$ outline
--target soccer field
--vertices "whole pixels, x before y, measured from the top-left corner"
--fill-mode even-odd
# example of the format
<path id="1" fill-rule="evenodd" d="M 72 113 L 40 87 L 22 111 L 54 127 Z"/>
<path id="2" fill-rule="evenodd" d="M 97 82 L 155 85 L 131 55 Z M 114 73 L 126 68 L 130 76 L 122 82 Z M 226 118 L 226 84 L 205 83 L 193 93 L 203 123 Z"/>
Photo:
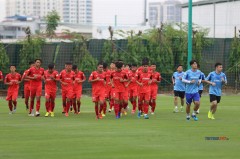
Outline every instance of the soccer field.
<path id="1" fill-rule="evenodd" d="M 149 120 L 142 119 L 138 119 L 136 115 L 131 115 L 130 110 L 127 116 L 123 116 L 120 120 L 116 120 L 113 113 L 108 113 L 104 119 L 100 120 L 95 119 L 93 104 L 90 97 L 82 97 L 81 115 L 75 115 L 71 113 L 68 118 L 61 114 L 62 107 L 60 98 L 58 98 L 56 104 L 55 117 L 44 117 L 45 111 L 44 100 L 42 97 L 41 110 L 41 117 L 28 117 L 22 99 L 18 99 L 18 106 L 17 113 L 12 115 L 8 114 L 7 102 L 1 98 L 0 102 L 0 159 L 41 159 L 45 158 L 56 159 L 79 158 L 88 159 L 129 159 L 133 158 L 142 159 L 157 159 L 161 158 L 166 159 L 180 158 L 185 159 L 191 158 L 200 159 L 207 158 L 214 159 L 239 158 L 240 154 L 239 148 L 240 146 L 240 121 L 239 114 L 240 110 L 239 99 L 240 96 L 223 96 L 215 117 L 216 121 L 207 119 L 207 112 L 209 108 L 209 100 L 208 96 L 204 96 L 201 101 L 201 107 L 199 116 L 199 121 L 185 121 L 186 113 L 172 113 L 173 107 L 173 97 L 160 95 L 158 98 L 156 111 L 155 115 L 151 115 Z M 227 137 L 229 140 L 206 140 L 205 137 Z"/>

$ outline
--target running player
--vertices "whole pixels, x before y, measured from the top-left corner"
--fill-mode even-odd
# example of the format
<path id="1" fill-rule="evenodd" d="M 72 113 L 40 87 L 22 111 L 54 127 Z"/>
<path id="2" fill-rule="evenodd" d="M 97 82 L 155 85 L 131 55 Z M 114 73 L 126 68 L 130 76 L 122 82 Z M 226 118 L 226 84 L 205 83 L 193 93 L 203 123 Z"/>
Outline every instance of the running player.
<path id="1" fill-rule="evenodd" d="M 29 104 L 30 90 L 30 79 L 26 78 L 25 78 L 27 74 L 27 73 L 32 66 L 33 68 L 35 63 L 36 62 L 32 61 L 30 62 L 29 63 L 29 69 L 25 70 L 22 77 L 22 81 L 24 81 L 24 94 L 25 102 L 26 110 L 30 109 L 29 108 Z"/>
<path id="2" fill-rule="evenodd" d="M 51 117 L 54 117 L 54 115 L 55 101 L 57 89 L 57 81 L 59 81 L 59 75 L 57 71 L 53 68 L 55 67 L 54 64 L 49 64 L 48 67 L 48 71 L 47 69 L 44 73 L 45 89 L 45 96 L 46 100 L 45 102 L 46 112 L 45 117 L 49 117 L 47 116 L 51 115 Z"/>
<path id="3" fill-rule="evenodd" d="M 4 82 L 7 86 L 8 85 L 7 95 L 6 99 L 8 102 L 9 110 L 10 110 L 9 114 L 15 113 L 16 112 L 17 104 L 17 100 L 19 88 L 19 83 L 21 83 L 21 76 L 20 74 L 16 72 L 16 67 L 15 65 L 11 65 L 10 68 L 10 73 L 6 75 Z M 14 105 L 14 109 L 13 107 Z"/>
<path id="4" fill-rule="evenodd" d="M 103 107 L 105 99 L 105 79 L 106 81 L 105 73 L 103 71 L 103 63 L 99 62 L 97 68 L 97 70 L 92 72 L 89 78 L 89 82 L 92 83 L 92 100 L 95 104 L 95 109 L 96 119 L 102 119 L 101 111 L 103 110 Z M 99 107 L 100 104 L 100 109 Z"/>
<path id="5" fill-rule="evenodd" d="M 75 113 L 76 114 L 80 114 L 81 99 L 82 93 L 82 86 L 83 82 L 87 79 L 86 78 L 83 72 L 79 71 L 77 65 L 73 65 L 72 69 L 75 73 L 75 78 L 73 91 L 74 95 L 73 102 L 73 106 Z"/>
<path id="6" fill-rule="evenodd" d="M 137 72 L 137 66 L 136 64 L 132 64 L 131 69 L 131 71 L 128 76 L 129 76 L 129 81 L 127 85 L 126 85 L 129 89 L 129 99 L 133 107 L 132 112 L 130 113 L 134 114 L 136 111 L 137 102 L 136 99 L 137 101 L 138 91 L 138 85 L 136 81 L 137 79 L 136 80 Z"/>
<path id="7" fill-rule="evenodd" d="M 210 73 L 209 74 L 206 79 L 206 83 L 210 84 L 209 92 L 211 105 L 208 114 L 208 118 L 213 120 L 215 119 L 214 114 L 215 114 L 217 109 L 218 103 L 220 103 L 221 99 L 222 91 L 222 86 L 223 84 L 227 84 L 227 80 L 226 75 L 222 72 L 223 68 L 222 64 L 220 63 L 216 63 L 215 66 L 215 71 L 214 71 Z"/>
<path id="8" fill-rule="evenodd" d="M 183 70 L 183 66 L 182 65 L 178 65 L 177 67 L 177 71 L 173 73 L 172 80 L 172 81 L 174 88 L 174 103 L 175 107 L 173 111 L 173 112 L 177 113 L 179 111 L 178 108 L 178 97 L 180 98 L 181 102 L 181 106 L 180 108 L 182 113 L 183 111 L 184 102 L 185 94 L 185 83 L 182 82 L 182 78 L 184 74 Z"/>
<path id="9" fill-rule="evenodd" d="M 200 101 L 200 97 L 198 91 L 198 87 L 201 82 L 201 71 L 198 70 L 197 65 L 197 61 L 195 60 L 191 60 L 190 62 L 191 68 L 192 69 L 190 69 L 184 73 L 184 77 L 183 75 L 182 80 L 185 84 L 186 82 L 186 91 L 185 89 L 186 95 L 186 105 L 187 103 L 186 111 L 187 115 L 186 119 L 189 120 L 190 120 L 190 107 L 192 102 L 194 102 L 194 110 L 192 114 L 192 118 L 196 121 L 198 121 L 198 119 L 196 115 L 197 109 L 198 111 Z"/>
<path id="10" fill-rule="evenodd" d="M 139 101 L 143 107 L 144 119 L 149 119 L 148 112 L 149 108 L 149 104 L 151 92 L 151 88 L 150 86 L 152 82 L 152 74 L 149 70 L 148 65 L 148 60 L 143 60 L 142 65 L 142 72 L 139 72 L 137 77 L 138 81 L 137 82 L 140 87 L 139 88 Z M 140 110 L 138 113 L 138 117 L 140 118 L 142 113 Z"/>
<path id="11" fill-rule="evenodd" d="M 115 113 L 116 119 L 119 119 L 120 117 L 121 111 L 123 106 L 127 104 L 128 100 L 126 96 L 128 96 L 128 92 L 126 90 L 126 86 L 125 88 L 124 82 L 127 82 L 128 80 L 128 78 L 126 72 L 122 70 L 123 66 L 123 63 L 118 61 L 117 63 L 116 61 L 116 71 L 111 73 L 111 82 L 113 90 L 114 106 Z"/>
<path id="12" fill-rule="evenodd" d="M 156 105 L 156 101 L 158 90 L 158 85 L 161 81 L 161 75 L 160 73 L 156 71 L 156 65 L 157 64 L 153 63 L 151 65 L 152 73 L 151 71 L 152 75 L 152 79 L 151 88 L 150 101 L 149 103 L 151 107 L 151 114 L 153 115 L 155 111 Z"/>
<path id="13" fill-rule="evenodd" d="M 108 111 L 111 112 L 113 110 L 114 106 L 114 100 L 112 96 L 113 90 L 113 89 L 111 85 L 110 92 L 110 107 Z M 115 62 L 111 62 L 110 67 L 110 73 L 115 72 L 116 66 L 115 67 Z"/>
<path id="14" fill-rule="evenodd" d="M 40 59 L 35 59 L 35 63 L 33 67 L 30 68 L 26 75 L 26 78 L 30 79 L 30 99 L 31 97 L 30 105 L 29 116 L 34 116 L 34 104 L 35 96 L 37 101 L 36 106 L 36 114 L 35 112 L 36 117 L 40 116 L 40 111 L 39 113 L 40 107 L 40 101 L 42 93 L 42 81 L 44 73 L 44 69 L 42 68 L 41 67 L 42 60 Z"/>
<path id="15" fill-rule="evenodd" d="M 62 101 L 64 109 L 63 112 L 64 113 L 67 118 L 69 115 L 69 111 L 73 98 L 73 85 L 75 78 L 75 74 L 72 70 L 72 63 L 70 62 L 66 62 L 65 65 L 65 69 L 61 71 L 60 76 L 59 74 L 60 80 L 62 91 Z"/>

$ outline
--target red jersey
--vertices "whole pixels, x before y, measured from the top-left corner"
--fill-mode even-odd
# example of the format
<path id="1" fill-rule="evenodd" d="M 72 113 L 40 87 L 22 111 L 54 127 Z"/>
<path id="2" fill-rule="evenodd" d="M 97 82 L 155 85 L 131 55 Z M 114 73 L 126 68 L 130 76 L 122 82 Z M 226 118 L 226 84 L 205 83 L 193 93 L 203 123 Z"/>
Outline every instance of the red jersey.
<path id="1" fill-rule="evenodd" d="M 142 73 L 143 67 L 141 66 L 137 69 L 137 73 Z M 150 67 L 148 67 L 148 72 L 152 72 L 152 68 Z"/>
<path id="2" fill-rule="evenodd" d="M 140 89 L 139 88 L 139 93 L 147 93 L 151 91 L 150 86 L 148 83 L 152 80 L 152 73 L 148 72 L 144 73 L 145 72 L 142 72 L 138 74 L 138 81 L 144 85 L 139 87 Z"/>
<path id="3" fill-rule="evenodd" d="M 108 70 L 106 72 L 105 70 L 106 83 L 108 86 L 110 83 L 111 75 L 112 71 Z"/>
<path id="4" fill-rule="evenodd" d="M 31 80 L 30 81 L 30 85 L 33 86 L 38 86 L 42 84 L 42 77 L 44 74 L 44 69 L 42 68 L 38 68 L 38 69 L 35 67 L 31 67 L 27 72 L 27 76 L 33 77 L 35 76 L 38 78 Z"/>
<path id="5" fill-rule="evenodd" d="M 161 80 L 161 76 L 159 72 L 152 72 L 152 80 L 157 80 L 159 83 Z M 158 83 L 154 82 L 152 82 L 151 87 L 157 88 L 158 87 Z"/>
<path id="6" fill-rule="evenodd" d="M 18 91 L 19 87 L 19 84 L 17 82 L 21 81 L 21 75 L 19 73 L 15 73 L 15 74 L 10 73 L 8 74 L 7 74 L 5 78 L 4 83 L 11 83 L 13 84 L 8 86 L 8 91 L 13 91 L 11 92 Z"/>
<path id="7" fill-rule="evenodd" d="M 111 77 L 112 80 L 114 85 L 114 90 L 117 92 L 125 92 L 125 88 L 126 90 L 124 83 L 119 81 L 121 80 L 119 79 L 128 79 L 127 73 L 124 71 L 119 71 L 121 72 L 114 71 L 116 72 L 112 72 Z"/>
<path id="8" fill-rule="evenodd" d="M 57 81 L 53 80 L 52 78 L 56 79 L 57 80 L 59 79 L 59 75 L 57 71 L 55 69 L 50 75 L 49 70 L 47 70 L 44 72 L 45 84 L 45 90 L 52 91 L 56 92 L 57 90 Z"/>
<path id="9" fill-rule="evenodd" d="M 129 80 L 131 81 L 129 85 L 129 88 L 134 88 L 138 87 L 138 84 L 136 83 L 137 77 L 137 72 L 133 72 L 131 71 L 128 76 L 129 76 Z"/>
<path id="10" fill-rule="evenodd" d="M 86 78 L 83 72 L 79 71 L 78 70 L 77 75 L 75 72 L 75 76 L 74 89 L 75 89 L 77 90 L 82 89 L 82 83 L 78 83 L 78 81 L 81 81 L 86 79 Z"/>
<path id="11" fill-rule="evenodd" d="M 0 80 L 3 79 L 3 75 L 1 71 L 0 72 Z"/>
<path id="12" fill-rule="evenodd" d="M 67 85 L 65 85 L 61 84 L 61 86 L 63 90 L 67 90 L 69 87 L 73 88 L 73 82 L 75 79 L 75 73 L 72 71 L 68 72 L 64 69 L 65 70 L 62 70 L 59 76 L 60 80 L 65 83 L 67 83 Z"/>
<path id="13" fill-rule="evenodd" d="M 29 69 L 25 70 L 22 76 L 22 81 L 23 79 L 24 81 L 24 86 L 30 86 L 30 80 L 28 81 L 26 81 L 24 80 L 26 76 L 27 76 L 27 75 L 29 71 Z"/>
<path id="14" fill-rule="evenodd" d="M 105 83 L 106 77 L 104 72 L 100 73 L 96 72 L 98 71 L 93 71 L 95 72 L 92 72 L 89 78 L 89 80 L 94 80 L 98 78 L 99 78 L 99 81 L 92 82 L 92 91 L 95 92 L 99 92 L 103 91 L 104 93 L 105 89 Z"/>

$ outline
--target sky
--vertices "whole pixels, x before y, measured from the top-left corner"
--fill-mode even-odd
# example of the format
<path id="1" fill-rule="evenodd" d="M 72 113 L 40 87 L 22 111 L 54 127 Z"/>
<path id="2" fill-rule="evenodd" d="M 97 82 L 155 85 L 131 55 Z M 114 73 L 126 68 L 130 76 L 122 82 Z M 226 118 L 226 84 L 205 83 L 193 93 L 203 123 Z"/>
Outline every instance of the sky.
<path id="1" fill-rule="evenodd" d="M 143 22 L 144 8 L 143 9 L 144 0 L 93 0 L 93 23 L 96 25 L 102 24 L 107 25 L 113 25 L 115 22 L 115 15 L 117 15 L 117 21 L 118 25 L 134 25 L 139 24 Z M 0 0 L 0 21 L 2 21 L 5 16 L 5 0 Z M 147 2 L 162 2 L 166 0 L 164 0 L 147 0 Z M 189 0 L 179 0 L 183 2 L 187 2 Z M 192 0 L 195 1 L 200 1 L 198 0 Z"/>

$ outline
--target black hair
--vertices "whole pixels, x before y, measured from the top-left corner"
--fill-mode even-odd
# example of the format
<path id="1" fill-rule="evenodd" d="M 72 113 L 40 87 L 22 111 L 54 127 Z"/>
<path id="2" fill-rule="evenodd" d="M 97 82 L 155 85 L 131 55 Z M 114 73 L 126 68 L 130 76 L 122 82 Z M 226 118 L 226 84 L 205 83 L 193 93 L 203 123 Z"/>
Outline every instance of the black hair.
<path id="1" fill-rule="evenodd" d="M 180 64 L 175 68 L 179 68 L 181 66 L 182 67 L 184 66 Z"/>
<path id="2" fill-rule="evenodd" d="M 48 66 L 48 69 L 53 69 L 55 65 L 52 63 L 51 62 Z"/>
<path id="3" fill-rule="evenodd" d="M 100 63 L 99 61 L 97 66 L 102 65 L 103 65 L 103 62 L 100 61 Z"/>
<path id="4" fill-rule="evenodd" d="M 195 60 L 191 60 L 189 64 L 192 65 L 195 63 L 197 63 L 197 64 L 199 63 Z"/>
<path id="5" fill-rule="evenodd" d="M 149 59 L 146 57 L 142 59 L 142 65 L 149 65 Z"/>
<path id="6" fill-rule="evenodd" d="M 123 63 L 118 61 L 117 63 L 116 61 L 116 67 L 119 69 L 121 69 L 123 65 Z"/>
<path id="7" fill-rule="evenodd" d="M 39 60 L 42 64 L 42 59 L 38 58 L 33 61 L 35 62 Z"/>
<path id="8" fill-rule="evenodd" d="M 11 64 L 10 66 L 9 64 L 9 69 L 12 65 L 13 66 L 16 68 L 16 65 L 15 64 Z"/>
<path id="9" fill-rule="evenodd" d="M 137 67 L 137 65 L 138 64 L 134 63 L 130 66 L 133 67 Z"/>
<path id="10" fill-rule="evenodd" d="M 154 62 L 152 62 L 151 65 L 158 65 Z"/>
<path id="11" fill-rule="evenodd" d="M 65 65 L 72 65 L 72 62 L 65 62 Z"/>
<path id="12" fill-rule="evenodd" d="M 74 64 L 72 67 L 72 70 L 76 70 L 78 67 L 78 66 Z"/>
<path id="13" fill-rule="evenodd" d="M 222 65 L 222 64 L 218 62 L 215 64 L 215 68 Z"/>
<path id="14" fill-rule="evenodd" d="M 103 62 L 103 69 L 106 69 L 108 66 L 109 65 L 105 62 Z"/>
<path id="15" fill-rule="evenodd" d="M 124 65 L 127 66 L 131 67 L 133 65 L 129 64 Z"/>

